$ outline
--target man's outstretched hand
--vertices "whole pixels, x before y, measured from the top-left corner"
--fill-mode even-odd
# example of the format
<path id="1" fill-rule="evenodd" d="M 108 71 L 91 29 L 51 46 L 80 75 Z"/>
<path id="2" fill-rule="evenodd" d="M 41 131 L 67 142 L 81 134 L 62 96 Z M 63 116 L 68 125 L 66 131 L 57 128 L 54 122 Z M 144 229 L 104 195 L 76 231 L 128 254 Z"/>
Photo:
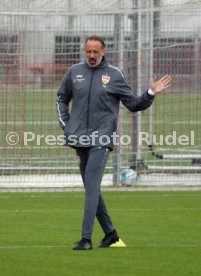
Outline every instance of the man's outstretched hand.
<path id="1" fill-rule="evenodd" d="M 151 89 L 155 95 L 156 95 L 161 92 L 168 87 L 171 86 L 172 79 L 170 75 L 164 75 L 161 79 L 157 80 L 156 76 L 151 84 Z"/>

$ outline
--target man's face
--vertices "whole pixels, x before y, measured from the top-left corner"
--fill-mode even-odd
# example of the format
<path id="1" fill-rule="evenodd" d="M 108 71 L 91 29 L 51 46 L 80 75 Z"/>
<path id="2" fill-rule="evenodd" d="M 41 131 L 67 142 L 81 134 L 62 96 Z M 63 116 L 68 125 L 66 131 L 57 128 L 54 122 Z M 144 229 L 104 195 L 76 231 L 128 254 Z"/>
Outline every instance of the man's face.
<path id="1" fill-rule="evenodd" d="M 95 67 L 99 65 L 102 59 L 102 58 L 105 54 L 105 50 L 102 45 L 101 42 L 94 40 L 89 40 L 86 42 L 85 49 L 85 55 L 88 63 L 90 67 Z"/>

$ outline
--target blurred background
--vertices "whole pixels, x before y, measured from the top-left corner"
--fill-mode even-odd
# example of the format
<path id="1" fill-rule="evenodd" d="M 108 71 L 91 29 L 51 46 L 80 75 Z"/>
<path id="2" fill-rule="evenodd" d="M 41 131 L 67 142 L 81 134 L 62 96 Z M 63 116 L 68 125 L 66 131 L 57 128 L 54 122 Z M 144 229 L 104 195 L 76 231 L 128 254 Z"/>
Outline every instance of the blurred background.
<path id="1" fill-rule="evenodd" d="M 112 64 L 119 67 L 124 73 L 132 90 L 136 95 L 140 95 L 149 88 L 154 76 L 159 78 L 165 74 L 171 74 L 173 79 L 172 86 L 156 98 L 151 108 L 143 112 L 131 113 L 121 106 L 119 115 L 118 132 L 120 136 L 127 135 L 132 138 L 128 145 L 118 145 L 111 154 L 108 161 L 103 182 L 104 186 L 122 186 L 122 171 L 131 168 L 137 175 L 137 180 L 132 185 L 143 186 L 155 185 L 197 186 L 201 185 L 201 1 L 171 0 L 124 0 L 98 1 L 78 0 L 74 1 L 68 0 L 0 0 L 0 108 L 1 112 L 0 123 L 0 191 L 45 189 L 60 190 L 82 186 L 75 151 L 62 145 L 62 131 L 59 126 L 56 111 L 56 93 L 63 76 L 72 65 L 83 60 L 83 48 L 86 37 L 93 34 L 101 35 L 105 40 L 107 47 L 107 57 Z"/>

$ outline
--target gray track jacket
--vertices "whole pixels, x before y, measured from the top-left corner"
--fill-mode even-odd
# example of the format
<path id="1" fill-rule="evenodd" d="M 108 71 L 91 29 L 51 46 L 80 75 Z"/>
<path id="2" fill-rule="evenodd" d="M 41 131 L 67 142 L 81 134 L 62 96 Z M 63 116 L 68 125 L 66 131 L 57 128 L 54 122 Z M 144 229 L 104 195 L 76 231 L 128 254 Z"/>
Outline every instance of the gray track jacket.
<path id="1" fill-rule="evenodd" d="M 120 100 L 126 108 L 133 112 L 146 109 L 151 105 L 155 97 L 146 92 L 139 97 L 134 95 L 128 85 L 122 73 L 118 68 L 108 64 L 107 60 L 104 57 L 102 63 L 98 66 L 94 68 L 91 67 L 85 62 L 73 65 L 69 71 L 67 72 L 62 81 L 57 93 L 57 111 L 60 124 L 64 131 L 67 145 L 75 148 L 78 147 L 82 147 L 101 146 L 113 149 L 114 145 L 114 141 L 113 136 L 116 131 Z M 69 104 L 71 101 L 71 108 L 69 108 Z"/>

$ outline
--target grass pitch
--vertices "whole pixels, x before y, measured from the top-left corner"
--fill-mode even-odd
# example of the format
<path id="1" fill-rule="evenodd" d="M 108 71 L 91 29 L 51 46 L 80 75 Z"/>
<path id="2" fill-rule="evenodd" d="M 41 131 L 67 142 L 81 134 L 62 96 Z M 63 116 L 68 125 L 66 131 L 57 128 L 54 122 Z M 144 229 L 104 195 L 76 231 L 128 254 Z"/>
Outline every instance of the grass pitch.
<path id="1" fill-rule="evenodd" d="M 93 237 L 93 243 L 94 249 L 90 251 L 73 251 L 72 246 L 75 241 L 79 240 L 83 213 L 84 193 L 74 192 L 70 193 L 18 193 L 0 194 L 0 276 L 22 276 L 26 275 L 33 276 L 64 276 L 88 276 L 117 275 L 121 276 L 140 275 L 156 276 L 171 275 L 201 275 L 201 192 L 104 192 L 105 199 L 114 224 L 121 238 L 126 244 L 127 248 L 114 248 L 100 249 L 96 247 L 103 236 L 102 231 L 96 221 Z"/>

